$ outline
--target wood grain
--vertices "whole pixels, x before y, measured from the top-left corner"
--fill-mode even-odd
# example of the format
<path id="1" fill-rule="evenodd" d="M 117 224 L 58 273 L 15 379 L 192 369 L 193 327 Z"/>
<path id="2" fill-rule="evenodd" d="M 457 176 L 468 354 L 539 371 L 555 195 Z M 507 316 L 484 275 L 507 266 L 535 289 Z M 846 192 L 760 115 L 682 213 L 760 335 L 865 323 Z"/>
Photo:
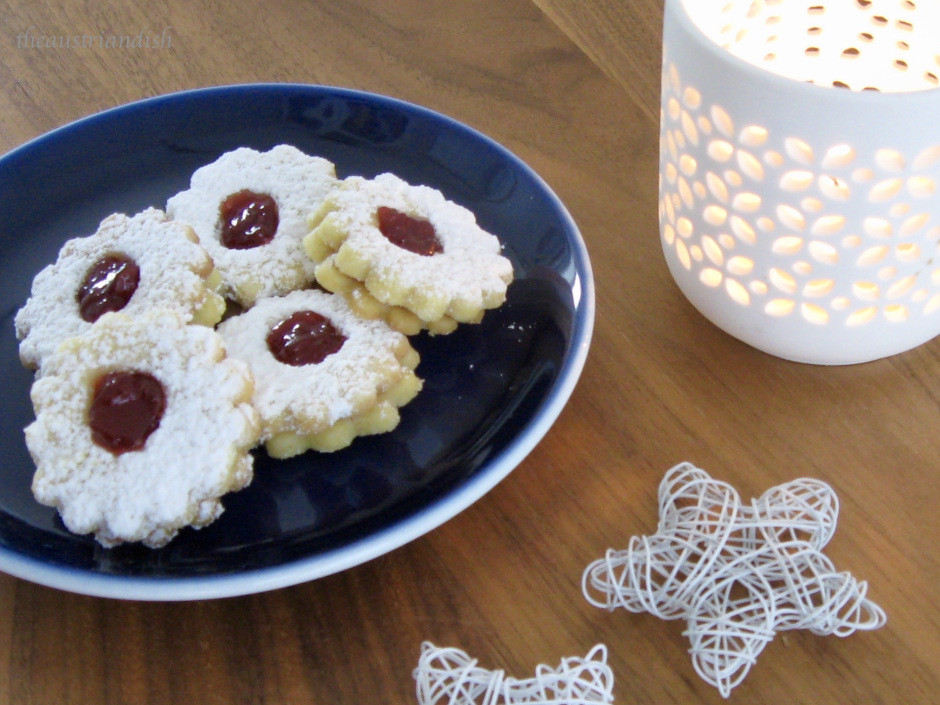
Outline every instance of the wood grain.
<path id="1" fill-rule="evenodd" d="M 750 497 L 797 476 L 815 476 L 834 485 L 843 504 L 839 529 L 828 551 L 838 567 L 870 582 L 870 594 L 889 614 L 886 628 L 842 639 L 792 632 L 770 644 L 731 701 L 763 704 L 930 703 L 940 694 L 940 563 L 937 556 L 940 441 L 940 343 L 867 365 L 831 369 L 793 364 L 764 355 L 724 335 L 695 312 L 672 283 L 661 256 L 656 211 L 660 4 L 651 0 L 597 0 L 591 4 L 545 0 L 286 2 L 255 5 L 246 0 L 99 4 L 81 0 L 36 3 L 0 1 L 0 149 L 5 150 L 81 116 L 139 98 L 198 86 L 257 81 L 290 81 L 348 86 L 410 100 L 450 115 L 492 136 L 528 162 L 561 197 L 581 228 L 595 267 L 598 313 L 592 350 L 580 384 L 554 428 L 518 469 L 482 500 L 432 533 L 370 563 L 311 583 L 248 597 L 174 604 L 115 601 L 68 594 L 0 575 L 0 703 L 414 703 L 412 675 L 422 640 L 464 648 L 487 666 L 521 676 L 604 641 L 610 650 L 618 703 L 724 703 L 692 670 L 680 623 L 594 609 L 580 596 L 580 575 L 588 563 L 636 535 L 655 531 L 657 484 L 667 468 L 689 459 Z M 160 33 L 171 27 L 172 46 L 151 50 L 18 48 L 17 37 L 31 27 L 43 36 Z"/>
<path id="2" fill-rule="evenodd" d="M 639 107 L 653 120 L 659 121 L 659 101 L 663 5 L 661 0 L 632 0 L 628 2 L 578 2 L 574 0 L 533 0 L 603 72 L 624 88 Z"/>

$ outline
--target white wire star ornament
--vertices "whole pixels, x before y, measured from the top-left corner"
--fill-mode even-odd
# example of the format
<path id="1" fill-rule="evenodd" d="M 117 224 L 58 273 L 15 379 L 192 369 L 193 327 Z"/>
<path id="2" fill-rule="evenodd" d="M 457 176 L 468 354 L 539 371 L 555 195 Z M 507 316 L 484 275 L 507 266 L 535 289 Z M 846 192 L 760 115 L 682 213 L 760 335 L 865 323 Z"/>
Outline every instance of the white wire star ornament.
<path id="1" fill-rule="evenodd" d="M 609 550 L 604 558 L 589 564 L 583 576 L 583 592 L 589 603 L 612 610 L 620 606 L 632 612 L 649 612 L 663 619 L 685 619 L 693 664 L 697 673 L 726 697 L 741 683 L 763 649 L 779 630 L 808 629 L 816 634 L 846 636 L 857 630 L 879 629 L 887 621 L 882 608 L 866 598 L 867 584 L 839 571 L 821 551 L 835 532 L 839 502 L 832 488 L 819 480 L 801 479 L 772 488 L 746 506 L 733 488 L 686 462 L 668 470 L 659 487 L 660 520 L 656 535 L 631 538 L 626 551 Z"/>
<path id="2" fill-rule="evenodd" d="M 420 705 L 590 705 L 596 703 L 608 705 L 613 703 L 613 674 L 606 662 L 607 655 L 606 646 L 599 644 L 592 648 L 584 658 L 576 657 L 563 658 L 556 669 L 539 664 L 533 678 L 521 679 L 506 677 L 503 670 L 490 670 L 477 666 L 477 660 L 457 648 L 437 647 L 429 642 L 423 642 L 418 666 L 414 672 L 417 698 Z"/>

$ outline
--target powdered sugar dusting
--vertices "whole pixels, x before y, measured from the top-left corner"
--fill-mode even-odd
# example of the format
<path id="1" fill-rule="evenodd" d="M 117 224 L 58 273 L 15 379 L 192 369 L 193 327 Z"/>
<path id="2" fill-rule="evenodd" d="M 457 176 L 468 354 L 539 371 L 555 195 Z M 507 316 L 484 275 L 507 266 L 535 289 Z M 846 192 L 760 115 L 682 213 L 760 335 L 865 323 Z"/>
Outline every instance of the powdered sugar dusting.
<path id="1" fill-rule="evenodd" d="M 472 212 L 445 198 L 440 191 L 426 186 L 409 184 L 393 174 L 385 173 L 370 181 L 359 177 L 348 177 L 328 198 L 334 209 L 329 215 L 340 229 L 349 232 L 344 244 L 371 263 L 371 274 L 379 280 L 390 283 L 387 288 L 401 292 L 401 300 L 406 301 L 411 292 L 423 292 L 432 297 L 441 297 L 480 309 L 492 307 L 487 303 L 494 299 L 503 300 L 508 283 L 513 280 L 512 265 L 501 253 L 499 239 L 479 227 Z M 416 254 L 391 243 L 378 228 L 376 213 L 379 206 L 388 206 L 414 217 L 430 221 L 444 249 L 443 253 L 427 256 Z M 370 287 L 370 292 L 385 303 L 403 305 L 402 301 L 393 300 Z"/>
<path id="2" fill-rule="evenodd" d="M 230 296 L 243 305 L 249 305 L 257 298 L 285 293 L 308 284 L 313 278 L 313 264 L 303 254 L 301 242 L 307 231 L 306 219 L 310 212 L 319 207 L 327 191 L 336 182 L 334 165 L 326 159 L 310 156 L 289 145 L 279 145 L 266 152 L 240 148 L 224 154 L 216 161 L 197 170 L 192 176 L 190 189 L 171 197 L 166 205 L 168 214 L 192 226 L 204 247 L 208 250 L 223 278 Z M 271 196 L 277 203 L 280 223 L 272 241 L 262 246 L 243 250 L 225 248 L 220 241 L 220 204 L 230 195 L 246 189 Z"/>
<path id="3" fill-rule="evenodd" d="M 316 433 L 343 419 L 362 412 L 375 404 L 379 393 L 398 381 L 407 370 L 399 361 L 396 353 L 406 341 L 405 337 L 389 328 L 384 322 L 366 320 L 355 315 L 343 298 L 316 290 L 301 290 L 284 296 L 263 299 L 247 312 L 223 322 L 218 329 L 224 339 L 230 355 L 248 363 L 255 378 L 254 404 L 263 418 L 265 437 L 281 432 Z M 278 362 L 268 348 L 266 338 L 270 329 L 294 313 L 309 309 L 329 319 L 333 326 L 347 338 L 342 347 L 318 364 L 294 366 Z"/>
<path id="4" fill-rule="evenodd" d="M 205 278 L 212 270 L 212 261 L 204 249 L 192 240 L 192 231 L 184 224 L 168 220 L 162 211 L 151 208 L 131 217 L 123 214 L 114 214 L 103 220 L 94 235 L 68 240 L 60 251 L 57 261 L 40 271 L 33 281 L 31 295 L 15 318 L 17 337 L 21 340 L 20 355 L 24 365 L 38 368 L 64 338 L 86 332 L 92 325 L 81 318 L 77 292 L 89 270 L 99 259 L 109 254 L 122 253 L 132 258 L 140 268 L 140 282 L 138 288 L 122 311 L 135 314 L 157 307 L 176 311 L 188 322 L 204 302 L 207 294 Z"/>
<path id="5" fill-rule="evenodd" d="M 101 543 L 108 546 L 124 541 L 144 541 L 150 546 L 161 546 L 186 525 L 202 526 L 221 514 L 220 496 L 249 484 L 252 476 L 252 459 L 248 452 L 258 440 L 259 426 L 257 415 L 248 402 L 252 390 L 250 374 L 243 363 L 226 358 L 221 336 L 206 327 L 185 324 L 184 318 L 170 311 L 153 310 L 134 317 L 121 313 L 106 313 L 84 335 L 66 340 L 48 360 L 42 377 L 33 384 L 31 394 L 37 417 L 25 430 L 27 446 L 37 466 L 32 489 L 39 503 L 57 507 L 67 528 L 78 534 L 94 532 Z M 157 429 L 148 438 L 143 450 L 115 455 L 93 443 L 86 416 L 96 378 L 115 369 L 148 372 L 163 384 L 168 404 Z"/>

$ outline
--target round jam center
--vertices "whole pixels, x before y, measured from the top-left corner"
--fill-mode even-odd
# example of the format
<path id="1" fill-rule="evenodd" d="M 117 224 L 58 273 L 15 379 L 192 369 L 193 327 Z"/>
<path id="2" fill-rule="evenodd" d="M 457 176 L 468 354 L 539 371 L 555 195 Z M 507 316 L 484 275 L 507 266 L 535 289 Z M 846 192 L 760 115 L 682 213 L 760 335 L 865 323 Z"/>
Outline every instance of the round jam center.
<path id="1" fill-rule="evenodd" d="M 338 351 L 348 338 L 338 331 L 327 318 L 313 311 L 306 310 L 294 313 L 273 327 L 266 338 L 269 350 L 278 361 L 288 365 L 297 366 L 320 363 L 328 356 Z"/>
<path id="2" fill-rule="evenodd" d="M 220 206 L 220 219 L 221 223 L 220 238 L 222 244 L 229 249 L 249 249 L 265 245 L 273 239 L 279 224 L 279 216 L 277 204 L 270 195 L 256 193 L 249 190 L 242 190 L 227 197 Z"/>
<path id="3" fill-rule="evenodd" d="M 380 206 L 377 211 L 379 229 L 383 236 L 395 245 L 414 253 L 424 256 L 429 256 L 442 253 L 444 249 L 436 234 L 434 227 L 429 221 L 414 218 L 393 208 L 385 206 Z"/>
<path id="4" fill-rule="evenodd" d="M 132 371 L 106 373 L 98 379 L 95 385 L 88 420 L 94 442 L 115 455 L 142 449 L 147 439 L 159 425 L 166 407 L 166 396 L 162 383 L 148 373 Z"/>
<path id="5" fill-rule="evenodd" d="M 88 322 L 93 322 L 106 312 L 118 311 L 124 308 L 138 288 L 140 275 L 139 268 L 132 258 L 122 254 L 109 254 L 98 260 L 88 271 L 83 282 L 76 293 L 81 318 Z"/>

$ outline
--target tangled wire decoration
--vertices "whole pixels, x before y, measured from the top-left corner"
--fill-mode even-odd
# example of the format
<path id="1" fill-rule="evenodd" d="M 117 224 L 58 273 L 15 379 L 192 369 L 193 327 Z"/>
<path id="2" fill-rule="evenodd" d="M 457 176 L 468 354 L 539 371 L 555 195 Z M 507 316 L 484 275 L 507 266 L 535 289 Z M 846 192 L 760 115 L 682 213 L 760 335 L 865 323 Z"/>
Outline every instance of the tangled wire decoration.
<path id="1" fill-rule="evenodd" d="M 613 674 L 606 662 L 607 654 L 606 647 L 598 643 L 585 657 L 563 658 L 556 670 L 544 665 L 538 665 L 533 679 L 507 678 L 502 670 L 489 670 L 479 667 L 476 660 L 457 648 L 440 648 L 426 641 L 423 645 L 419 662 L 414 672 L 419 705 L 568 705 L 613 704 Z"/>
<path id="2" fill-rule="evenodd" d="M 632 612 L 648 612 L 664 619 L 685 619 L 693 664 L 697 673 L 726 697 L 745 677 L 759 654 L 779 630 L 808 629 L 816 634 L 846 636 L 859 629 L 872 630 L 886 623 L 884 610 L 866 598 L 867 585 L 845 572 L 839 572 L 821 551 L 835 532 L 839 502 L 832 488 L 819 480 L 801 479 L 772 488 L 748 505 L 743 505 L 735 489 L 686 462 L 667 472 L 659 488 L 659 525 L 656 535 L 631 538 L 627 550 L 611 551 L 587 567 L 582 580 L 583 593 L 591 604 L 611 610 L 621 606 Z"/>

